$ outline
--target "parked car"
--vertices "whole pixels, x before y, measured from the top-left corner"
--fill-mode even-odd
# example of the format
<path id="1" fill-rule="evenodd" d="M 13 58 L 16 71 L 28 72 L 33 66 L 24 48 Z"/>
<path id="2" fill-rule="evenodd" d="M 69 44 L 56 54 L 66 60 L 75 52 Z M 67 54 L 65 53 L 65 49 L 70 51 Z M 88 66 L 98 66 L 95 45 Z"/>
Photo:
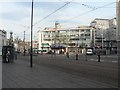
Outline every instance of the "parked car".
<path id="1" fill-rule="evenodd" d="M 93 55 L 93 50 L 91 49 L 87 49 L 87 50 L 86 54 L 89 55 Z"/>

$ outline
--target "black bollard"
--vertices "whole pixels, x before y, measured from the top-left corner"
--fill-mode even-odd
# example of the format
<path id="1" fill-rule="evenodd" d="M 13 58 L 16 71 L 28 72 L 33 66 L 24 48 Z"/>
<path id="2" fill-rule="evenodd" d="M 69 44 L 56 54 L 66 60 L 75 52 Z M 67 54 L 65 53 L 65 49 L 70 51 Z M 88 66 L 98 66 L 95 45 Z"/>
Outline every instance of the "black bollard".
<path id="1" fill-rule="evenodd" d="M 98 55 L 98 62 L 100 62 L 100 55 Z"/>
<path id="2" fill-rule="evenodd" d="M 87 61 L 87 54 L 85 54 L 85 61 Z"/>
<path id="3" fill-rule="evenodd" d="M 76 54 L 76 60 L 78 60 L 78 54 Z"/>

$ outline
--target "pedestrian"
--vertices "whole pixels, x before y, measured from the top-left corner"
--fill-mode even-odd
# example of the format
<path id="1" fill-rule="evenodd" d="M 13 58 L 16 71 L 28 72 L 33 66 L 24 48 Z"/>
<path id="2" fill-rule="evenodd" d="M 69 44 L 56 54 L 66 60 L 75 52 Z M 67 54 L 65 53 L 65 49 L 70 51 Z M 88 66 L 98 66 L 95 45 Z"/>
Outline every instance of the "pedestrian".
<path id="1" fill-rule="evenodd" d="M 14 55 L 16 61 L 17 59 L 17 53 L 15 51 Z"/>
<path id="2" fill-rule="evenodd" d="M 69 58 L 69 52 L 66 53 L 67 58 Z"/>
<path id="3" fill-rule="evenodd" d="M 76 53 L 76 60 L 78 60 L 78 53 Z"/>
<path id="4" fill-rule="evenodd" d="M 6 56 L 6 61 L 9 62 L 10 62 L 10 51 L 7 51 Z"/>
<path id="5" fill-rule="evenodd" d="M 98 49 L 97 54 L 98 58 L 98 62 L 100 62 L 100 53 L 101 53 L 100 49 Z"/>
<path id="6" fill-rule="evenodd" d="M 53 57 L 54 51 L 52 50 L 49 52 L 51 53 L 51 57 Z"/>

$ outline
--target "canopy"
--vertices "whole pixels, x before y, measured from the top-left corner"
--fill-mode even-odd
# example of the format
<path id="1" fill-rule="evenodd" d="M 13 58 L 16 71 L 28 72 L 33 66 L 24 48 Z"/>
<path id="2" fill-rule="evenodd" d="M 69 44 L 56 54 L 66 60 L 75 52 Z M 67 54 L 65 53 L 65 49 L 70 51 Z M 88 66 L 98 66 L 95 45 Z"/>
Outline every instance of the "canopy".
<path id="1" fill-rule="evenodd" d="M 66 45 L 64 44 L 52 44 L 51 47 L 51 49 L 61 49 L 66 48 Z"/>

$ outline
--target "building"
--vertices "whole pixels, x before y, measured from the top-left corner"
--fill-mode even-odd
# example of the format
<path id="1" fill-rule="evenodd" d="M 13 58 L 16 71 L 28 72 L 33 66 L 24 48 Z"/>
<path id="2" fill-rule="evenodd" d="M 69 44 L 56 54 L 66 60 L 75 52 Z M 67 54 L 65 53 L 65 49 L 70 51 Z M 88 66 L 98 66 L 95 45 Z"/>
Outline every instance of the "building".
<path id="1" fill-rule="evenodd" d="M 0 30 L 0 55 L 2 55 L 2 46 L 5 45 L 6 45 L 7 39 L 7 32 L 4 30 Z"/>
<path id="2" fill-rule="evenodd" d="M 64 52 L 68 52 L 66 51 L 73 52 L 81 52 L 83 48 L 84 49 L 86 47 L 91 47 L 92 41 L 92 31 L 90 27 L 88 26 L 79 26 L 81 27 L 71 28 L 55 28 L 57 27 L 53 28 L 45 28 L 44 30 L 40 30 L 37 32 L 38 38 L 38 49 L 41 50 L 45 50 L 46 52 L 50 50 L 51 50 L 51 46 L 54 45 L 58 45 L 62 47 L 66 47 L 64 48 Z M 58 52 L 59 54 L 59 49 Z"/>
<path id="3" fill-rule="evenodd" d="M 117 44 L 117 31 L 116 27 L 117 29 L 116 18 L 112 18 L 114 19 L 110 19 L 109 24 L 110 27 L 109 28 L 107 31 L 106 36 L 107 46 L 112 48 L 113 49 L 118 49 L 116 48 Z"/>
<path id="4" fill-rule="evenodd" d="M 108 51 L 110 54 L 112 49 L 114 50 L 115 48 L 115 51 L 117 47 L 116 38 L 117 40 L 116 31 L 116 18 L 110 19 L 105 19 L 97 18 L 95 19 L 91 22 L 91 23 L 95 22 L 94 26 L 95 32 L 94 31 L 95 35 L 94 33 L 95 37 L 94 35 L 95 39 L 95 43 L 94 41 L 95 45 L 95 47 L 99 47 L 98 46 L 102 48 L 102 51 L 104 49 Z"/>

